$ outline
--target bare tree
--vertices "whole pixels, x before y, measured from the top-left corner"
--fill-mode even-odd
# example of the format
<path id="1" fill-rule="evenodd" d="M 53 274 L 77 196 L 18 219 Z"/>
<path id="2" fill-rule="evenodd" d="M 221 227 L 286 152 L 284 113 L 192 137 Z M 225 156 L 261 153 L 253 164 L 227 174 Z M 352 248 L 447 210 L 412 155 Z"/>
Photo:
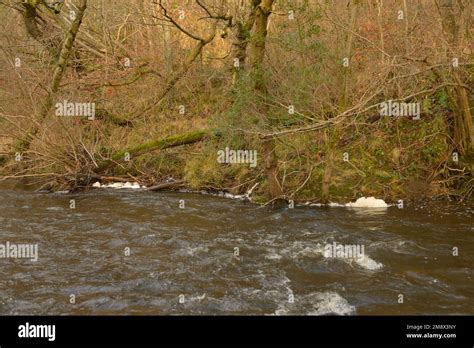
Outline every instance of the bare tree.
<path id="1" fill-rule="evenodd" d="M 60 53 L 58 63 L 54 70 L 47 97 L 43 103 L 41 111 L 37 121 L 38 124 L 41 124 L 48 114 L 53 105 L 54 98 L 59 89 L 62 77 L 69 61 L 75 40 L 83 19 L 87 6 L 87 0 L 80 0 L 78 4 L 78 9 L 69 31 L 65 35 L 64 41 Z M 22 153 L 28 150 L 31 143 L 39 130 L 38 126 L 32 126 L 26 133 L 23 138 L 19 140 L 16 147 L 16 151 Z"/>

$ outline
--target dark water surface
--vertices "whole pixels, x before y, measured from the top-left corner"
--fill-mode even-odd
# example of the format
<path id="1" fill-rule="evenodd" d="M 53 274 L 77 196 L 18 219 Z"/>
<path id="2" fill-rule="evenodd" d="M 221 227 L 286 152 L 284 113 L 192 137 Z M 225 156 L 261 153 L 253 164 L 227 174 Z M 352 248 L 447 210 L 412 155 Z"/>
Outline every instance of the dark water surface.
<path id="1" fill-rule="evenodd" d="M 473 205 L 432 204 L 424 206 L 391 207 L 385 210 L 307 207 L 292 209 L 263 208 L 238 201 L 194 194 L 172 193 L 154 193 L 130 190 L 99 190 L 73 195 L 35 193 L 1 190 L 0 195 L 0 242 L 38 244 L 38 260 L 0 258 L 0 314 L 234 314 L 360 314 L 474 314 L 474 242 Z M 332 258 L 324 256 L 324 245 L 334 243 L 364 246 L 365 257 L 360 259 Z M 69 209 L 70 199 L 75 199 L 76 209 Z M 70 304 L 70 294 L 75 294 L 76 304 Z M 185 209 L 179 209 L 179 200 L 185 200 Z M 453 247 L 459 248 L 459 256 L 453 256 Z M 235 248 L 239 248 L 239 258 L 234 256 Z M 130 256 L 125 255 L 126 248 L 130 248 Z M 185 303 L 178 303 L 181 294 Z M 398 304 L 400 293 L 404 301 Z"/>

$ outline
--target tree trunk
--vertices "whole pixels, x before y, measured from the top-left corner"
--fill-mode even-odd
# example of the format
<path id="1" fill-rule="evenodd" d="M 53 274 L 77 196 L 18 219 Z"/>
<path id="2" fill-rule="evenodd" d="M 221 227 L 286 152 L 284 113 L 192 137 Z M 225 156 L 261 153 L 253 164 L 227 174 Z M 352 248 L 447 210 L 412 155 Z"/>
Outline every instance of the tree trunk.
<path id="1" fill-rule="evenodd" d="M 234 64 L 233 73 L 233 78 L 232 82 L 234 86 L 240 79 L 245 68 L 245 62 L 247 58 L 247 48 L 250 38 L 251 31 L 255 23 L 256 12 L 258 3 L 251 1 L 251 7 L 248 14 L 246 18 L 236 23 L 236 40 L 233 44 L 233 50 L 232 57 L 238 61 L 239 66 L 237 68 Z"/>
<path id="2" fill-rule="evenodd" d="M 328 130 L 326 139 L 327 141 L 326 147 L 325 168 L 323 175 L 321 193 L 322 191 L 322 200 L 327 202 L 329 200 L 330 192 L 330 185 L 332 180 L 333 164 L 335 157 L 335 152 L 341 131 L 342 125 L 336 124 L 333 130 Z M 344 49 L 344 57 L 351 61 L 352 52 L 354 37 L 354 33 L 357 29 L 357 21 L 359 9 L 359 0 L 351 0 L 350 5 L 350 23 L 346 38 Z M 349 66 L 344 68 L 342 83 L 342 93 L 340 101 L 340 108 L 342 113 L 347 108 L 349 89 L 349 74 L 351 65 L 349 62 Z"/>
<path id="3" fill-rule="evenodd" d="M 54 71 L 47 97 L 44 102 L 39 117 L 38 123 L 41 124 L 48 114 L 53 105 L 54 98 L 59 89 L 60 83 L 70 58 L 75 39 L 81 25 L 82 21 L 87 5 L 87 0 L 80 0 L 76 16 L 69 30 L 66 34 L 60 53 L 58 63 Z M 22 153 L 28 150 L 32 141 L 38 132 L 38 126 L 33 126 L 28 130 L 23 138 L 18 141 L 16 148 L 17 152 Z"/>
<path id="4" fill-rule="evenodd" d="M 344 58 L 349 59 L 349 63 L 351 60 L 353 43 L 354 37 L 354 33 L 357 28 L 357 21 L 359 5 L 359 0 L 351 0 L 350 5 L 350 21 L 349 30 L 347 33 L 346 42 L 344 48 Z M 346 108 L 349 90 L 349 81 L 350 63 L 349 66 L 344 68 L 343 73 L 343 84 L 342 89 L 343 93 L 341 97 L 340 104 L 342 111 Z"/>
<path id="5" fill-rule="evenodd" d="M 254 81 L 254 88 L 258 96 L 261 96 L 261 102 L 259 108 L 260 113 L 267 118 L 267 123 L 271 128 L 271 123 L 268 119 L 268 114 L 269 110 L 267 102 L 267 96 L 268 92 L 266 84 L 263 66 L 267 34 L 267 30 L 268 20 L 272 10 L 274 0 L 260 0 L 253 3 L 259 4 L 256 9 L 254 34 L 251 41 L 251 50 L 252 54 L 250 63 Z M 268 193 L 271 200 L 284 196 L 283 191 L 277 177 L 278 175 L 278 160 L 275 147 L 275 140 L 272 138 L 263 140 L 262 148 L 265 167 L 265 173 L 268 181 L 269 189 Z"/>
<path id="6" fill-rule="evenodd" d="M 454 119 L 453 136 L 458 152 L 463 155 L 469 152 L 473 151 L 474 135 L 474 131 L 468 95 L 464 87 L 460 86 L 462 82 L 458 68 L 454 68 L 451 75 L 456 83 L 460 85 L 453 88 L 448 87 L 447 91 L 451 101 L 454 112 Z M 461 7 L 462 1 L 448 0 L 437 0 L 436 3 L 441 19 L 443 29 L 450 47 L 448 49 L 458 55 L 450 58 L 461 58 L 462 45 L 464 41 L 464 36 L 467 31 L 464 27 L 469 25 L 470 16 L 466 15 Z M 444 75 L 445 80 L 449 77 Z"/>

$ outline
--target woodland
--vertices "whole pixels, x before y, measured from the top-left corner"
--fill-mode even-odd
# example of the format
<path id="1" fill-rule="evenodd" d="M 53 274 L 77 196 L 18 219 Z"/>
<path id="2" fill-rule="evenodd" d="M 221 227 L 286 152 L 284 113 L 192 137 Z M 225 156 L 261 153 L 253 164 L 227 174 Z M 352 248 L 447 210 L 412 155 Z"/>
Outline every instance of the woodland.
<path id="1" fill-rule="evenodd" d="M 454 200 L 472 200 L 474 184 L 473 75 L 473 2 L 469 0 L 123 0 L 0 0 L 0 180 L 45 190 L 84 190 L 99 182 L 134 181 L 161 189 L 185 188 L 190 190 L 223 191 L 241 195 L 252 191 L 253 200 L 260 203 L 282 200 L 329 202 L 344 201 L 362 196 L 375 196 L 389 200 L 434 198 Z M 246 163 L 220 163 L 218 153 L 227 149 L 255 151 L 258 160 L 253 167 Z M 67 110 L 67 102 L 77 106 L 70 115 L 58 111 L 58 104 Z M 405 111 L 418 110 L 417 116 Z"/>

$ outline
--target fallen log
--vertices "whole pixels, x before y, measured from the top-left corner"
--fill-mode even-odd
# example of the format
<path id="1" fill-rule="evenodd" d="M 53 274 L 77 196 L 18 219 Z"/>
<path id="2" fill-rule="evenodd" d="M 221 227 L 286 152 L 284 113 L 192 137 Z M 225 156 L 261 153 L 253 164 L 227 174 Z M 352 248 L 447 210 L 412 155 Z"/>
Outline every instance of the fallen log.
<path id="1" fill-rule="evenodd" d="M 126 118 L 127 117 L 119 116 L 115 115 L 107 110 L 102 108 L 100 108 L 96 110 L 95 118 L 104 120 L 112 123 L 120 127 L 133 127 L 133 123 Z"/>
<path id="2" fill-rule="evenodd" d="M 101 172 L 116 164 L 123 162 L 127 156 L 133 157 L 135 158 L 152 151 L 165 149 L 194 143 L 202 141 L 209 134 L 209 130 L 199 130 L 183 134 L 176 135 L 157 140 L 152 140 L 129 148 L 115 153 L 109 160 L 106 160 L 101 163 L 96 170 L 96 172 Z"/>

